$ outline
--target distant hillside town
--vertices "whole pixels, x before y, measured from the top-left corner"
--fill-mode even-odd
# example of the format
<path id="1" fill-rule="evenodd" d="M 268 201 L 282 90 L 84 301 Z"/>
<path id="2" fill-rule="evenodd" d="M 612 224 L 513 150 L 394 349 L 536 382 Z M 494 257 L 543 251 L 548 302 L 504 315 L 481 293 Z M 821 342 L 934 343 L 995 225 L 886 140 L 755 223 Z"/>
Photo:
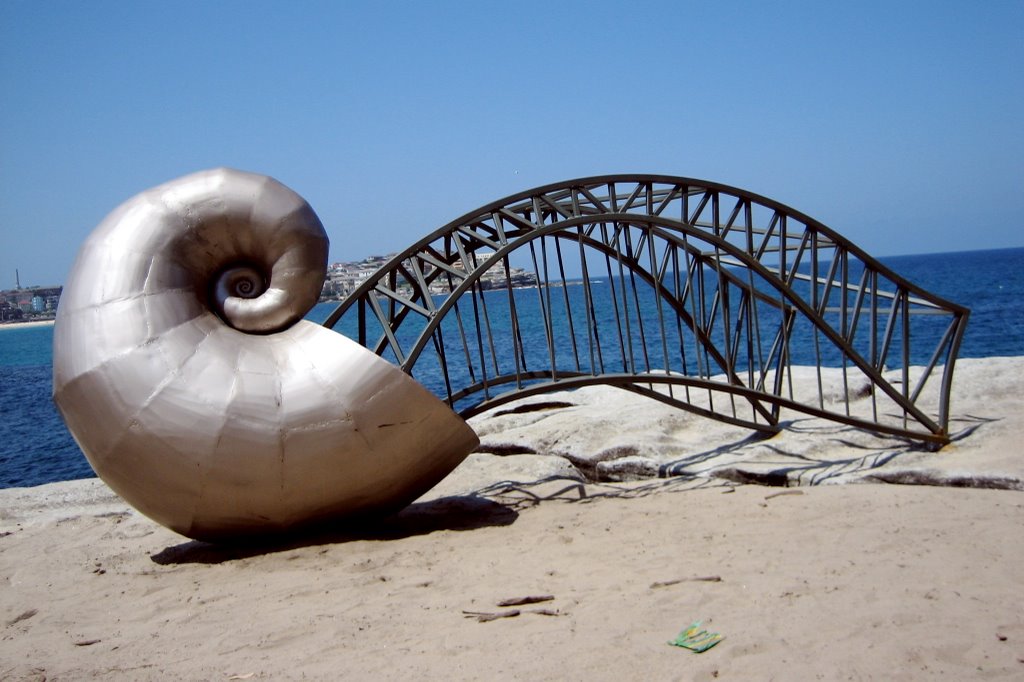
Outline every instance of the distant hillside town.
<path id="1" fill-rule="evenodd" d="M 9 322 L 54 319 L 57 307 L 63 286 L 53 286 L 20 288 L 0 291 L 0 322 Z"/>
<path id="2" fill-rule="evenodd" d="M 351 295 L 380 268 L 398 254 L 389 254 L 384 256 L 372 256 L 358 262 L 339 262 L 330 265 L 320 300 L 341 300 Z M 510 267 L 507 276 L 503 266 L 495 265 L 480 278 L 480 287 L 484 290 L 503 288 L 510 285 L 514 287 L 528 287 L 537 285 L 537 279 L 535 275 L 520 268 Z M 438 278 L 430 285 L 430 291 L 435 294 L 444 294 L 450 291 L 448 278 Z M 476 251 L 478 262 L 486 260 L 494 255 L 493 251 Z M 453 265 L 459 269 L 466 269 L 460 261 Z M 428 277 L 432 271 L 428 269 L 423 274 Z"/>
<path id="3" fill-rule="evenodd" d="M 63 286 L 36 286 L 25 288 L 18 288 L 0 291 L 0 322 L 12 322 L 54 319 Z M 350 295 L 376 271 L 397 254 L 390 254 L 385 256 L 372 256 L 356 262 L 339 262 L 331 264 L 320 296 L 320 301 L 339 301 Z M 485 290 L 503 288 L 510 284 L 514 287 L 537 286 L 537 276 L 520 268 L 509 267 L 508 278 L 502 265 L 492 268 L 480 278 L 480 287 Z M 449 292 L 448 278 L 439 278 L 429 287 L 433 294 L 444 294 Z M 493 256 L 493 252 L 477 252 L 477 258 L 481 261 Z M 456 263 L 455 267 L 462 269 L 462 263 Z M 429 276 L 429 270 L 423 274 Z"/>

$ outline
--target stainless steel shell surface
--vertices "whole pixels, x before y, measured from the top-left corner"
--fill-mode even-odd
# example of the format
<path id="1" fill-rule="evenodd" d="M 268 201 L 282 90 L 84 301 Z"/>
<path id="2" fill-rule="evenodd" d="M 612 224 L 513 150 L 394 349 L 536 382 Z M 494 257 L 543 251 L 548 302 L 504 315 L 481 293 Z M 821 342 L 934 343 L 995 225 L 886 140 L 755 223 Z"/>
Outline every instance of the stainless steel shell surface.
<path id="1" fill-rule="evenodd" d="M 60 301 L 54 335 L 54 399 L 69 429 L 98 475 L 128 502 L 153 519 L 188 537 L 215 540 L 274 533 L 343 517 L 399 509 L 426 491 L 456 466 L 479 443 L 476 435 L 461 418 L 404 372 L 344 336 L 302 319 L 318 298 L 326 270 L 328 239 L 316 214 L 300 196 L 269 177 L 227 169 L 192 174 L 141 193 L 111 212 L 82 245 Z"/>

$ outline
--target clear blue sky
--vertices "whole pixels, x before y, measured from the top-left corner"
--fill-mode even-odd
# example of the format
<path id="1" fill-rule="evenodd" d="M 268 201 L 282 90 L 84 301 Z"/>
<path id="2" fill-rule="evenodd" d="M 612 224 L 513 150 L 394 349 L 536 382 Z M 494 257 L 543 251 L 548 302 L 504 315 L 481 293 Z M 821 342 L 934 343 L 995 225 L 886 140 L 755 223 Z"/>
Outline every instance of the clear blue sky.
<path id="1" fill-rule="evenodd" d="M 303 195 L 316 209 L 332 237 L 332 261 L 397 250 L 470 209 L 517 191 L 550 182 L 603 173 L 646 172 L 682 175 L 735 185 L 779 200 L 824 222 L 877 255 L 1023 246 L 1024 236 L 1024 1 L 910 2 L 512 2 L 196 2 L 3 0 L 0 14 L 0 288 L 11 287 L 18 267 L 23 285 L 62 283 L 83 238 L 114 206 L 145 188 L 196 170 L 224 165 L 273 175 Z"/>

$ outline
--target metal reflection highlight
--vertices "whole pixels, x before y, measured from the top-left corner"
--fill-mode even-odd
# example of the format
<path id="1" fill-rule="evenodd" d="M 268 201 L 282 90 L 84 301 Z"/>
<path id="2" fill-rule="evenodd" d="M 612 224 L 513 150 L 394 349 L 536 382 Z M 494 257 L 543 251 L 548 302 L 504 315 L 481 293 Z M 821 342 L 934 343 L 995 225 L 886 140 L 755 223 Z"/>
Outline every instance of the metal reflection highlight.
<path id="1" fill-rule="evenodd" d="M 355 514 L 391 511 L 411 502 L 455 467 L 478 443 L 475 433 L 443 403 L 401 370 L 339 334 L 301 319 L 316 302 L 326 273 L 328 239 L 318 218 L 303 198 L 270 177 L 219 168 L 187 176 L 139 194 L 111 212 L 82 245 L 60 302 L 54 336 L 54 401 L 97 475 L 138 510 L 179 533 L 195 538 L 218 539 L 279 531 Z"/>

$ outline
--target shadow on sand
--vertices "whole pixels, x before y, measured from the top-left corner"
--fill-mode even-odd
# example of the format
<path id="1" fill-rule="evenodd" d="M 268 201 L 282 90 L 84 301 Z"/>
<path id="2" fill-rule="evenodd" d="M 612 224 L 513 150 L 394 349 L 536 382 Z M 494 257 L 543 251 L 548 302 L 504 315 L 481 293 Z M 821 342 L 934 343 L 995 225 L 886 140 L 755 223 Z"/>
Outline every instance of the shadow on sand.
<path id="1" fill-rule="evenodd" d="M 514 523 L 519 514 L 511 506 L 474 495 L 465 495 L 414 503 L 395 514 L 382 518 L 320 525 L 309 529 L 266 538 L 252 539 L 222 544 L 195 540 L 168 547 L 151 556 L 152 561 L 161 565 L 194 564 L 216 564 L 301 548 L 363 540 L 393 540 L 445 530 L 464 531 L 493 526 L 506 526 Z"/>

